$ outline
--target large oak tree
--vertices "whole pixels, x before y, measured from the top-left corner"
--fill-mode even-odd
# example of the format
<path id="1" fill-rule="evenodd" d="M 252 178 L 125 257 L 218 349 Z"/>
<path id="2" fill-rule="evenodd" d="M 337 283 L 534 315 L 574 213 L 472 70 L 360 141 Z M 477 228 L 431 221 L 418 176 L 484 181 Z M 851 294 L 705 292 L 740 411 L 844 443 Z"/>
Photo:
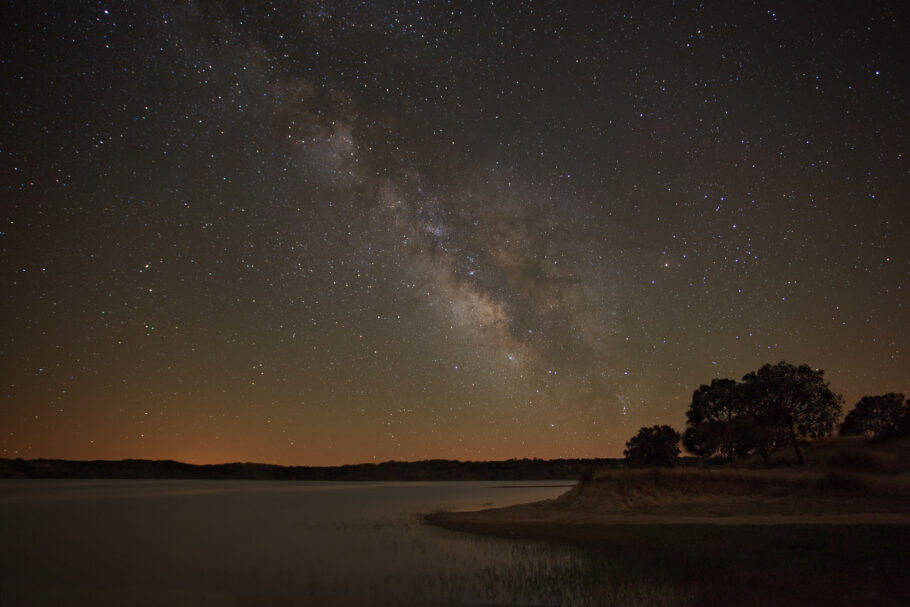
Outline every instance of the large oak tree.
<path id="1" fill-rule="evenodd" d="M 789 445 L 793 447 L 798 462 L 801 466 L 805 462 L 798 442 L 806 438 L 817 438 L 831 433 L 841 412 L 842 397 L 832 392 L 824 379 L 824 371 L 804 364 L 798 366 L 782 361 L 774 365 L 767 364 L 743 377 L 744 396 L 757 433 L 755 438 L 757 450 L 767 462 L 771 452 L 780 446 Z"/>

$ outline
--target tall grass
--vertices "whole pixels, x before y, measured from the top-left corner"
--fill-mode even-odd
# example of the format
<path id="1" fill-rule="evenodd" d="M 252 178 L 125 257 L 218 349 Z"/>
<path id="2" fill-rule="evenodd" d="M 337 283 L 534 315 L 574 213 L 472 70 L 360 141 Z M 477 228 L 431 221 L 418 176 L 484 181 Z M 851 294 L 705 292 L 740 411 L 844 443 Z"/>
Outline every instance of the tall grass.
<path id="1" fill-rule="evenodd" d="M 817 470 L 799 470 L 691 469 L 608 470 L 595 472 L 558 500 L 561 504 L 570 503 L 589 496 L 593 499 L 613 497 L 630 501 L 659 502 L 690 497 L 727 496 L 733 497 L 746 496 L 780 497 L 857 496 L 904 497 L 910 495 L 910 483 L 908 479 L 883 477 L 846 469 L 832 468 Z"/>

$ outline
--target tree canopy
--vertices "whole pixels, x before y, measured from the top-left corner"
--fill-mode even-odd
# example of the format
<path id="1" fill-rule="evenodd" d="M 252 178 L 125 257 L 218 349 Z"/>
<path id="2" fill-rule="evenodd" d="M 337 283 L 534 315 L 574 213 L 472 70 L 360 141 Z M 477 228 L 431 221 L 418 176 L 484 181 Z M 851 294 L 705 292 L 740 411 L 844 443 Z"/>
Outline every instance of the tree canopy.
<path id="1" fill-rule="evenodd" d="M 873 396 L 863 396 L 847 415 L 840 427 L 840 435 L 863 435 L 871 437 L 885 437 L 903 434 L 905 428 L 909 429 L 910 411 L 910 403 L 905 403 L 904 393 L 888 393 L 883 395 Z"/>
<path id="2" fill-rule="evenodd" d="M 633 467 L 672 467 L 678 458 L 680 451 L 679 444 L 681 436 L 676 430 L 667 425 L 656 425 L 649 427 L 642 427 L 637 434 L 626 443 L 624 455 L 628 464 Z"/>
<path id="3" fill-rule="evenodd" d="M 714 379 L 710 385 L 702 385 L 695 391 L 687 416 L 687 427 L 683 440 L 687 450 L 703 457 L 711 457 L 718 454 L 727 459 L 758 453 L 767 463 L 775 451 L 784 446 L 792 446 L 798 462 L 804 463 L 799 441 L 808 438 L 816 438 L 830 434 L 840 414 L 842 398 L 831 391 L 824 379 L 824 371 L 805 365 L 796 366 L 785 361 L 773 365 L 768 364 L 744 376 L 741 383 L 728 379 Z"/>
<path id="4" fill-rule="evenodd" d="M 736 381 L 731 379 L 713 379 L 710 385 L 702 385 L 693 393 L 692 402 L 687 413 L 687 428 L 682 437 L 683 444 L 689 452 L 702 457 L 709 458 L 719 454 L 727 460 L 732 460 L 736 454 L 748 449 L 748 445 L 744 443 L 744 432 L 741 405 L 740 388 Z"/>
<path id="5" fill-rule="evenodd" d="M 825 437 L 832 432 L 841 412 L 842 397 L 832 392 L 824 379 L 824 371 L 812 368 L 805 364 L 798 366 L 782 361 L 774 365 L 766 364 L 757 371 L 747 374 L 743 379 L 748 404 L 752 407 L 760 426 L 772 430 L 762 439 L 772 440 L 778 447 L 788 444 L 793 447 L 799 465 L 804 463 L 799 444 L 800 439 Z"/>

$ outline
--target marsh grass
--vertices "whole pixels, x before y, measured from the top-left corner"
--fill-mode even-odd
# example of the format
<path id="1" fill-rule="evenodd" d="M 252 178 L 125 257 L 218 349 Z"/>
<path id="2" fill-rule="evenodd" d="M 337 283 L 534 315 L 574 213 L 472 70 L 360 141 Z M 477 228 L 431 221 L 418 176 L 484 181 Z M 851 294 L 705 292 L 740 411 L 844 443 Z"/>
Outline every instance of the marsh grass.
<path id="1" fill-rule="evenodd" d="M 906 575 L 906 563 L 910 562 L 910 525 L 666 525 L 571 525 L 525 524 L 509 527 L 476 525 L 471 531 L 486 534 L 534 538 L 545 546 L 574 546 L 583 557 L 577 567 L 557 567 L 544 577 L 525 570 L 514 579 L 538 579 L 540 602 L 526 604 L 606 606 L 615 605 L 684 605 L 691 607 L 765 606 L 769 605 L 840 606 L 866 605 L 899 606 L 910 604 L 910 579 Z M 513 575 L 501 570 L 497 575 Z"/>

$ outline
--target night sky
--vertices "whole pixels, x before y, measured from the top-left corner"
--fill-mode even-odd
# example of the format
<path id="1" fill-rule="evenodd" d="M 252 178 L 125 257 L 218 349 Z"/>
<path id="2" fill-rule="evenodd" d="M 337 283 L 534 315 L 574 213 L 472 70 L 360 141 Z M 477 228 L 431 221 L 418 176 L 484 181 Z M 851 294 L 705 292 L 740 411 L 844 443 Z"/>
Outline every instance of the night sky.
<path id="1" fill-rule="evenodd" d="M 780 360 L 822 368 L 849 409 L 861 395 L 910 390 L 910 64 L 907 15 L 900 3 L 754 2 L 28 2 L 10 1 L 2 9 L 2 226 L 0 230 L 0 457 L 169 458 L 198 463 L 252 461 L 315 465 L 432 458 L 615 457 L 640 426 L 667 422 L 682 431 L 692 390 L 716 377 L 735 377 Z"/>

